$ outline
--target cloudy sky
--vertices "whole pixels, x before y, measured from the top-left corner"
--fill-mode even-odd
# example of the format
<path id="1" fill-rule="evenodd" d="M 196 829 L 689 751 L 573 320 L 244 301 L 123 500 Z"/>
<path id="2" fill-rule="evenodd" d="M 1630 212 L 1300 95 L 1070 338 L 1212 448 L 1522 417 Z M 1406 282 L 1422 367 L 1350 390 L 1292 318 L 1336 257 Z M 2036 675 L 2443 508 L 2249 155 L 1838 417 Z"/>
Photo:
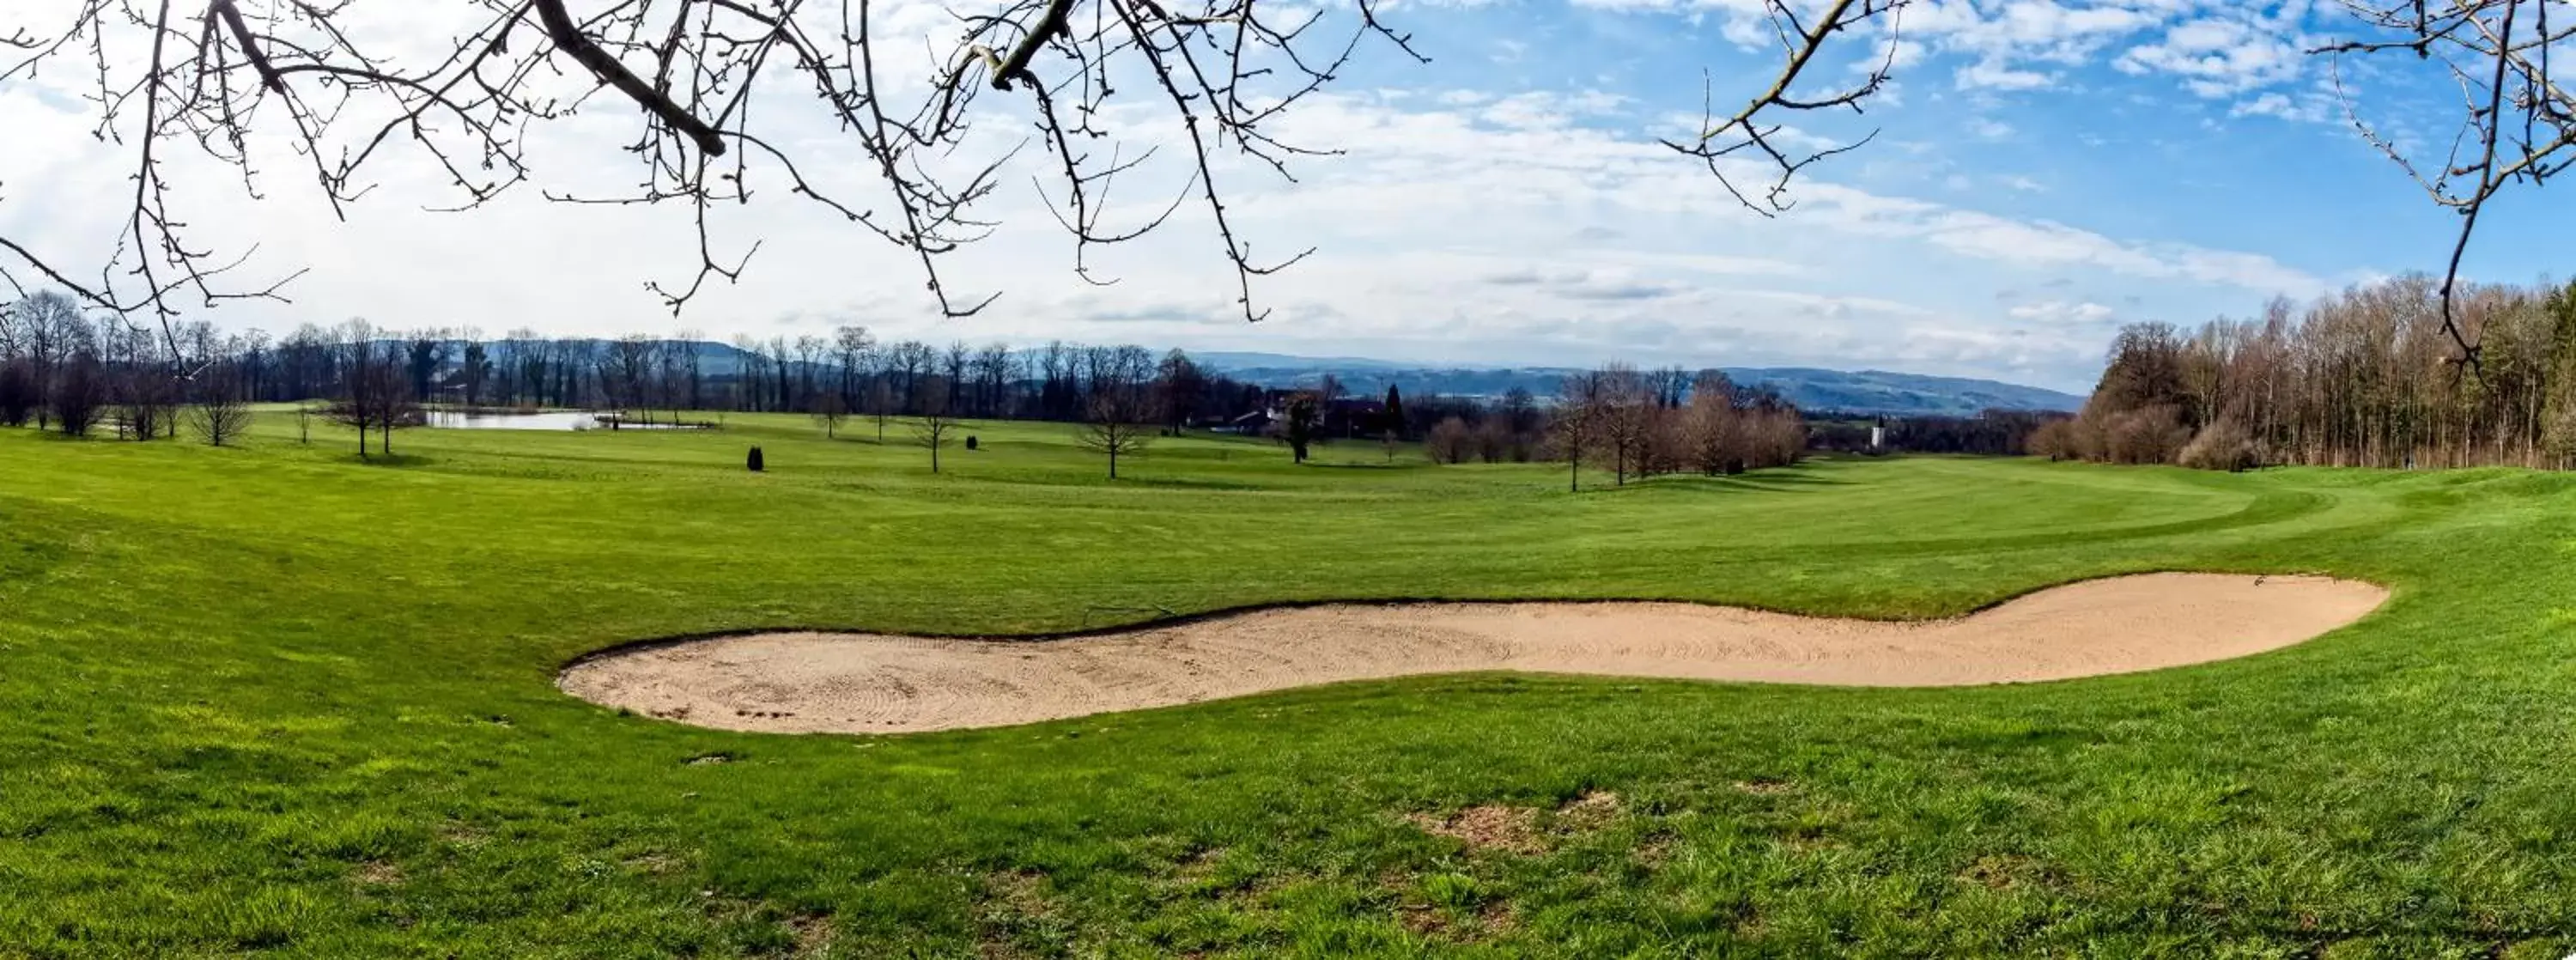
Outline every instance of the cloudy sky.
<path id="1" fill-rule="evenodd" d="M 1038 192 L 1044 156 L 1023 152 L 982 212 L 1003 226 L 944 264 L 953 290 L 1002 296 L 979 317 L 939 318 L 908 255 L 755 177 L 755 201 L 719 212 L 715 237 L 729 251 L 761 243 L 740 283 L 711 289 L 674 318 L 643 281 L 686 281 L 697 254 L 686 210 L 550 205 L 530 191 L 466 214 L 422 210 L 453 198 L 415 157 L 371 167 L 378 188 L 336 221 L 279 145 L 266 145 L 258 201 L 243 196 L 237 173 L 179 160 L 170 169 L 197 237 L 211 244 L 259 244 L 259 270 L 310 269 L 288 288 L 294 303 L 230 305 L 206 315 L 227 327 L 275 330 L 362 316 L 380 325 L 612 335 L 630 331 L 795 337 L 857 322 L 891 338 L 1029 342 L 1050 338 L 1474 364 L 1551 364 L 1623 358 L 1649 364 L 1808 365 L 1983 376 L 2080 391 L 2089 389 L 2112 328 L 2135 319 L 2193 322 L 2440 263 L 2456 223 L 2354 133 L 2323 63 L 2299 51 L 2350 30 L 2332 4 L 2164 0 L 1925 0 L 1906 17 L 1896 82 L 1865 117 L 1787 118 L 1815 142 L 1880 130 L 1875 141 L 1802 177 L 1790 213 L 1770 220 L 1745 212 L 1705 170 L 1655 143 L 1696 121 L 1706 89 L 1740 100 L 1778 59 L 1746 0 L 1414 0 L 1384 10 L 1434 62 L 1417 66 L 1384 45 L 1273 127 L 1282 140 L 1343 153 L 1295 162 L 1296 183 L 1229 161 L 1221 183 L 1257 255 L 1317 247 L 1313 257 L 1253 288 L 1269 319 L 1247 325 L 1205 216 L 1188 209 L 1153 237 L 1094 258 L 1110 286 L 1084 284 Z M 0 83 L 0 127 L 16 134 L 0 158 L 0 235 L 93 265 L 111 249 L 128 181 L 116 147 L 91 140 L 77 73 L 56 70 L 39 82 Z M 603 99 L 530 142 L 540 186 L 581 190 L 632 182 L 634 115 Z M 2468 270 L 2482 279 L 2532 281 L 2555 269 L 2544 231 L 2571 209 L 2564 191 L 2518 194 L 2486 224 Z M 2364 70 L 2343 76 L 2370 119 L 2410 146 L 2448 140 L 2442 92 L 2423 77 Z M 773 137 L 857 193 L 868 184 L 857 158 L 823 121 L 786 110 Z M 1168 163 L 1119 186 L 1120 216 L 1150 216 L 1183 184 Z M 1132 144 L 1170 143 L 1176 127 L 1140 102 L 1109 117 Z M 996 118 L 970 146 L 998 153 L 1020 140 L 1011 107 L 995 102 Z M 944 29 L 934 7 L 881 4 L 890 24 L 924 33 Z"/>

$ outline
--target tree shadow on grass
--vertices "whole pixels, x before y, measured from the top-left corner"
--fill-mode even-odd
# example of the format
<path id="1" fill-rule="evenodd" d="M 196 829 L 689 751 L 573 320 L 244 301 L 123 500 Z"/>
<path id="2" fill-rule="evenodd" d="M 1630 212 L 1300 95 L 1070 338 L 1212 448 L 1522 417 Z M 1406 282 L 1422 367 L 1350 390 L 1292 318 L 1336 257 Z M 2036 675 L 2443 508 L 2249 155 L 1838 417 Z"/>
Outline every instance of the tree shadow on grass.
<path id="1" fill-rule="evenodd" d="M 1829 488 L 1854 485 L 1855 481 L 1833 478 L 1806 471 L 1798 467 L 1762 469 L 1742 474 L 1714 476 L 1695 473 L 1666 474 L 1644 479 L 1632 480 L 1624 486 L 1606 484 L 1586 486 L 1585 493 L 1611 494 L 1627 491 L 1661 490 L 1679 494 L 1717 495 L 1756 492 L 1781 493 L 1823 493 Z"/>
<path id="2" fill-rule="evenodd" d="M 1247 491 L 1285 489 L 1280 486 L 1245 481 L 1180 477 L 1135 477 L 1123 476 L 1116 481 L 1118 485 L 1127 486 L 1185 490 Z"/>
<path id="3" fill-rule="evenodd" d="M 344 462 L 362 466 L 379 467 L 393 469 L 407 469 L 424 467 L 436 464 L 436 459 L 419 455 L 400 453 L 391 454 L 375 453 L 362 458 L 353 454 L 343 458 Z"/>

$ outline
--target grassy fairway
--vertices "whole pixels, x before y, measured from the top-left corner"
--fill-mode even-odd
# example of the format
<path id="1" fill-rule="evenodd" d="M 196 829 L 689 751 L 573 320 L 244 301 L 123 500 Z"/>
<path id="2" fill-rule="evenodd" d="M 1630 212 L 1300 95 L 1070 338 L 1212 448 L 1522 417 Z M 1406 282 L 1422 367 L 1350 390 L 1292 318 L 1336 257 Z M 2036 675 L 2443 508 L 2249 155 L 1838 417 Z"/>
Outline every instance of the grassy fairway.
<path id="1" fill-rule="evenodd" d="M 123 954 L 1021 956 L 2241 954 L 2564 956 L 2576 929 L 2576 478 L 2515 472 L 2278 471 L 2246 476 L 1950 459 L 1827 463 L 1727 480 L 1677 479 L 1571 497 L 1557 468 L 1384 466 L 1375 445 L 1350 444 L 1301 469 L 1263 443 L 1165 442 L 1113 486 L 1060 428 L 978 425 L 986 450 L 951 449 L 936 479 L 915 447 L 820 439 L 803 420 L 738 418 L 724 434 L 420 432 L 398 437 L 399 462 L 359 464 L 342 434 L 306 449 L 276 417 L 249 449 L 0 438 L 0 956 Z M 2022 591 L 2097 574 L 2171 568 L 2343 574 L 2391 584 L 2396 598 L 2357 627 L 2284 652 L 2168 672 L 2022 687 L 1867 691 L 1494 675 L 1375 682 L 1038 726 L 884 739 L 728 734 L 620 715 L 557 694 L 552 673 L 577 653 L 634 638 L 773 625 L 978 634 L 1066 629 L 1223 607 L 1329 597 L 1669 597 L 1889 617 L 1952 614 Z M 1406 821 L 1485 803 L 1550 809 L 1594 789 L 1620 797 L 1614 816 L 1539 815 L 1534 853 L 1475 850 Z M 771 473 L 741 469 L 748 444 L 764 445 Z"/>

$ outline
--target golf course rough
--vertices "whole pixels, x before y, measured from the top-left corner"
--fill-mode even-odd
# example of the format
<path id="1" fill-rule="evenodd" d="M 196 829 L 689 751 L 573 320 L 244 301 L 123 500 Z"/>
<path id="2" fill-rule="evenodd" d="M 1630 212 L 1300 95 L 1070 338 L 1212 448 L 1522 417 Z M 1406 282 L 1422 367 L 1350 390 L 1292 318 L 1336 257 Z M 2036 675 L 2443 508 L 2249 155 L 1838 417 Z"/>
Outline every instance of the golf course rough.
<path id="1" fill-rule="evenodd" d="M 1679 603 L 1334 604 L 1232 613 L 1174 625 L 1047 640 L 955 639 L 844 633 L 763 633 L 633 646 L 578 660 L 560 678 L 566 693 L 665 719 L 724 729 L 781 732 L 901 733 L 1006 725 L 1203 701 L 1334 682 L 1482 670 L 1867 686 L 1946 686 L 2051 680 L 2147 670 L 2247 655 L 2296 643 L 2348 624 L 2379 606 L 2387 592 L 2372 584 L 2321 577 L 2159 573 L 2096 580 L 2046 589 L 1961 618 L 1918 622 L 1851 620 Z"/>

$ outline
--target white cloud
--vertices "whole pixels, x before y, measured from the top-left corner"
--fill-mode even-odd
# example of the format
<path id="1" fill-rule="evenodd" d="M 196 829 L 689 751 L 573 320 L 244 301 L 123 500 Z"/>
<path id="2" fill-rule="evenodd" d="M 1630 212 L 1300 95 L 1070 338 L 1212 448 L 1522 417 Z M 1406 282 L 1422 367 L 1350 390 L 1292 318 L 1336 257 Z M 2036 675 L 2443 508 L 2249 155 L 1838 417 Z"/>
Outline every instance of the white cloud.
<path id="1" fill-rule="evenodd" d="M 2304 123 L 2321 123 L 2336 122 L 2341 119 L 2339 105 L 2331 94 L 2314 91 L 2303 91 L 2296 94 L 2269 92 L 2232 104 L 2229 111 L 2231 116 L 2269 116 L 2288 121 Z"/>
<path id="2" fill-rule="evenodd" d="M 2109 319 L 2116 313 L 2112 308 L 2093 302 L 2051 301 L 2016 305 L 2006 312 L 2015 319 L 2051 322 L 2098 323 Z"/>
<path id="3" fill-rule="evenodd" d="M 2005 66 L 2000 60 L 1982 59 L 1958 71 L 1955 77 L 1957 86 L 1964 90 L 1982 89 L 2011 91 L 2035 89 L 2049 85 L 2052 81 L 2051 75 Z"/>
<path id="4" fill-rule="evenodd" d="M 2307 68 L 2307 57 L 2288 39 L 2275 34 L 2261 24 L 2227 16 L 2182 21 L 2170 27 L 2158 41 L 2129 48 L 2114 64 L 2118 69 L 2134 74 L 2162 74 L 2180 78 L 2189 91 L 2204 97 L 2224 97 L 2293 80 Z"/>

